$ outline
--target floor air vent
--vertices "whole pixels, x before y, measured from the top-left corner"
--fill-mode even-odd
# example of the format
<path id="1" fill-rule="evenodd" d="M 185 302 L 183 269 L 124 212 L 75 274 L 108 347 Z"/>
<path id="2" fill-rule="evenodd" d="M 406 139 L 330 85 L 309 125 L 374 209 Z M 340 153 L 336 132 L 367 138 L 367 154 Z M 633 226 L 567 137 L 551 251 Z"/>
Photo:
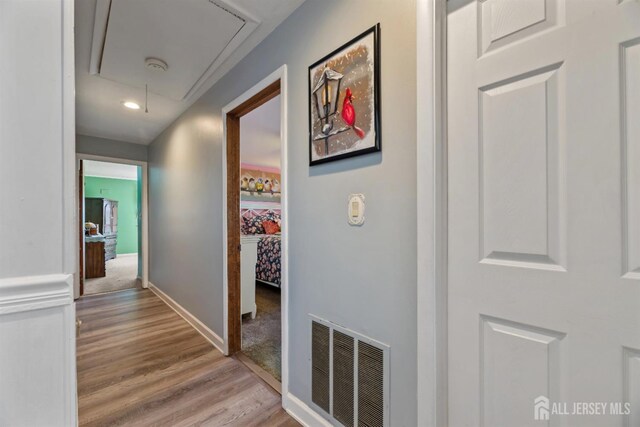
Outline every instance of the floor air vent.
<path id="1" fill-rule="evenodd" d="M 329 327 L 313 321 L 312 332 L 312 401 L 328 413 L 330 410 L 330 331 Z"/>
<path id="2" fill-rule="evenodd" d="M 354 352 L 355 342 L 354 338 L 334 329 L 333 334 L 333 370 L 334 374 L 333 385 L 333 416 L 346 427 L 354 427 L 354 364 L 355 354 Z"/>
<path id="3" fill-rule="evenodd" d="M 383 404 L 384 400 L 384 355 L 383 350 L 363 342 L 359 342 L 358 349 L 358 397 L 359 419 L 359 426 L 374 427 L 384 427 L 384 421 Z"/>
<path id="4" fill-rule="evenodd" d="M 312 344 L 311 371 L 312 403 L 344 427 L 388 427 L 388 355 L 389 347 L 374 340 L 322 319 L 311 316 Z"/>

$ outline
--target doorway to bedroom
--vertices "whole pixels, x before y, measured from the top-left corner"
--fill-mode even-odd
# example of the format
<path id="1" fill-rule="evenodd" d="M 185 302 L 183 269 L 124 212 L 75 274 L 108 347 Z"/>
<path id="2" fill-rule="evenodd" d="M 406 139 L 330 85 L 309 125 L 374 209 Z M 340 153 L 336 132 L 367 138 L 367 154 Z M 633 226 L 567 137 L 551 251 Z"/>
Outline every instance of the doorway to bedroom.
<path id="1" fill-rule="evenodd" d="M 142 167 L 137 165 L 94 160 L 81 159 L 79 167 L 80 211 L 78 216 L 81 220 L 80 241 L 80 296 L 99 294 L 141 287 L 142 265 L 141 258 L 142 222 Z"/>
<path id="2" fill-rule="evenodd" d="M 227 262 L 228 320 L 227 339 L 228 353 L 233 354 L 272 387 L 281 393 L 282 369 L 283 282 L 282 277 L 282 193 L 284 186 L 282 172 L 282 141 L 281 137 L 282 113 L 279 79 L 265 88 L 226 114 L 227 216 Z"/>
<path id="3" fill-rule="evenodd" d="M 281 181 L 280 146 L 280 95 L 241 117 L 240 122 L 240 218 L 241 240 L 241 295 L 242 333 L 241 354 L 280 382 L 281 378 Z"/>

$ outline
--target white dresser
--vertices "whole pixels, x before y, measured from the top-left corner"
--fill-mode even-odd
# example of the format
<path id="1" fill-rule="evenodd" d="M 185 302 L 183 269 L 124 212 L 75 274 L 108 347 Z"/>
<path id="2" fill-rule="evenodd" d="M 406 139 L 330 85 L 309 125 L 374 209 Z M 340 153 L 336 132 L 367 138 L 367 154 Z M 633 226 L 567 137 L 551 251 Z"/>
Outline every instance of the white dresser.
<path id="1" fill-rule="evenodd" d="M 251 313 L 251 317 L 255 318 L 257 309 L 255 299 L 255 273 L 257 258 L 257 246 L 260 236 L 249 235 L 245 236 L 241 236 L 241 314 Z"/>

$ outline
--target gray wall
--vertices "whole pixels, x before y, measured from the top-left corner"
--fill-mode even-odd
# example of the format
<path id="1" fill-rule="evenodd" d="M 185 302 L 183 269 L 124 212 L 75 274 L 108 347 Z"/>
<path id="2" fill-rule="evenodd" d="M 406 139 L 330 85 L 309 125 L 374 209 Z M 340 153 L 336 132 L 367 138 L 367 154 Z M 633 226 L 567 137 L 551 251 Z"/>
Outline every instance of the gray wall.
<path id="1" fill-rule="evenodd" d="M 147 161 L 148 157 L 148 145 L 137 144 L 114 140 L 97 137 L 76 134 L 76 153 L 87 154 L 126 159 L 140 161 Z"/>
<path id="2" fill-rule="evenodd" d="M 287 64 L 289 77 L 288 165 L 290 245 L 290 392 L 309 403 L 309 312 L 391 345 L 391 426 L 416 426 L 416 115 L 415 2 L 378 0 L 308 0 L 264 41 L 151 144 L 149 151 L 150 171 L 150 224 L 151 282 L 163 290 L 221 336 L 223 332 L 222 139 L 221 108 L 283 64 Z M 309 168 L 308 163 L 307 86 L 308 66 L 323 56 L 377 22 L 381 22 L 382 76 L 382 152 Z M 365 193 L 367 200 L 366 224 L 361 227 L 350 227 L 347 222 L 347 195 L 353 192 Z"/>

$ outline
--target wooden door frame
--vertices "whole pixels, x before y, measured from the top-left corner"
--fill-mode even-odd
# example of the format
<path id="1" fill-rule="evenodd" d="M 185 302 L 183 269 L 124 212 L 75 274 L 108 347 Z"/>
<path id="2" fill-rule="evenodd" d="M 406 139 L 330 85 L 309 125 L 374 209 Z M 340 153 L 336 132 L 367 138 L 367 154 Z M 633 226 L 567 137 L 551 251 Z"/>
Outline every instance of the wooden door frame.
<path id="1" fill-rule="evenodd" d="M 240 118 L 244 115 L 277 96 L 281 94 L 281 113 L 280 117 L 281 139 L 281 208 L 282 222 L 281 260 L 282 366 L 282 396 L 286 398 L 288 387 L 288 227 L 287 214 L 288 210 L 287 193 L 287 69 L 285 64 L 222 109 L 223 133 L 223 239 L 224 243 L 223 252 L 224 322 L 224 351 L 226 355 L 231 355 L 241 350 L 241 309 L 240 246 Z"/>
<path id="2" fill-rule="evenodd" d="M 142 275 L 141 279 L 143 288 L 148 288 L 149 284 L 149 228 L 148 213 L 149 209 L 148 196 L 148 163 L 145 161 L 141 161 L 110 157 L 78 153 L 76 156 L 76 183 L 80 187 L 79 168 L 80 160 L 90 160 L 131 165 L 140 166 L 142 170 L 141 176 L 142 200 L 142 217 L 140 233 L 141 233 L 142 247 L 138 249 L 142 252 Z M 79 239 L 80 244 L 84 246 L 83 219 L 83 200 L 79 198 L 77 206 L 79 214 L 78 220 L 79 226 L 78 233 L 80 234 Z M 80 273 L 84 274 L 84 259 L 78 259 L 77 274 L 74 292 L 74 297 L 76 299 L 82 295 L 80 292 Z M 81 190 L 76 189 L 76 195 L 79 195 Z"/>
<path id="3" fill-rule="evenodd" d="M 85 265 L 85 259 L 84 228 L 84 212 L 85 208 L 84 203 L 84 180 L 83 159 L 77 159 L 78 164 L 77 191 L 78 199 L 77 203 L 78 211 L 78 244 L 79 248 L 78 259 L 78 272 L 77 279 L 79 283 L 78 288 L 78 297 L 84 295 Z"/>
<path id="4" fill-rule="evenodd" d="M 446 74 L 447 0 L 417 0 L 417 182 L 421 182 L 417 191 L 417 337 L 417 387 L 418 409 L 417 420 L 419 426 L 434 427 L 448 425 L 448 391 L 447 278 L 448 265 L 447 254 L 447 190 L 447 126 L 446 111 L 447 97 Z"/>

